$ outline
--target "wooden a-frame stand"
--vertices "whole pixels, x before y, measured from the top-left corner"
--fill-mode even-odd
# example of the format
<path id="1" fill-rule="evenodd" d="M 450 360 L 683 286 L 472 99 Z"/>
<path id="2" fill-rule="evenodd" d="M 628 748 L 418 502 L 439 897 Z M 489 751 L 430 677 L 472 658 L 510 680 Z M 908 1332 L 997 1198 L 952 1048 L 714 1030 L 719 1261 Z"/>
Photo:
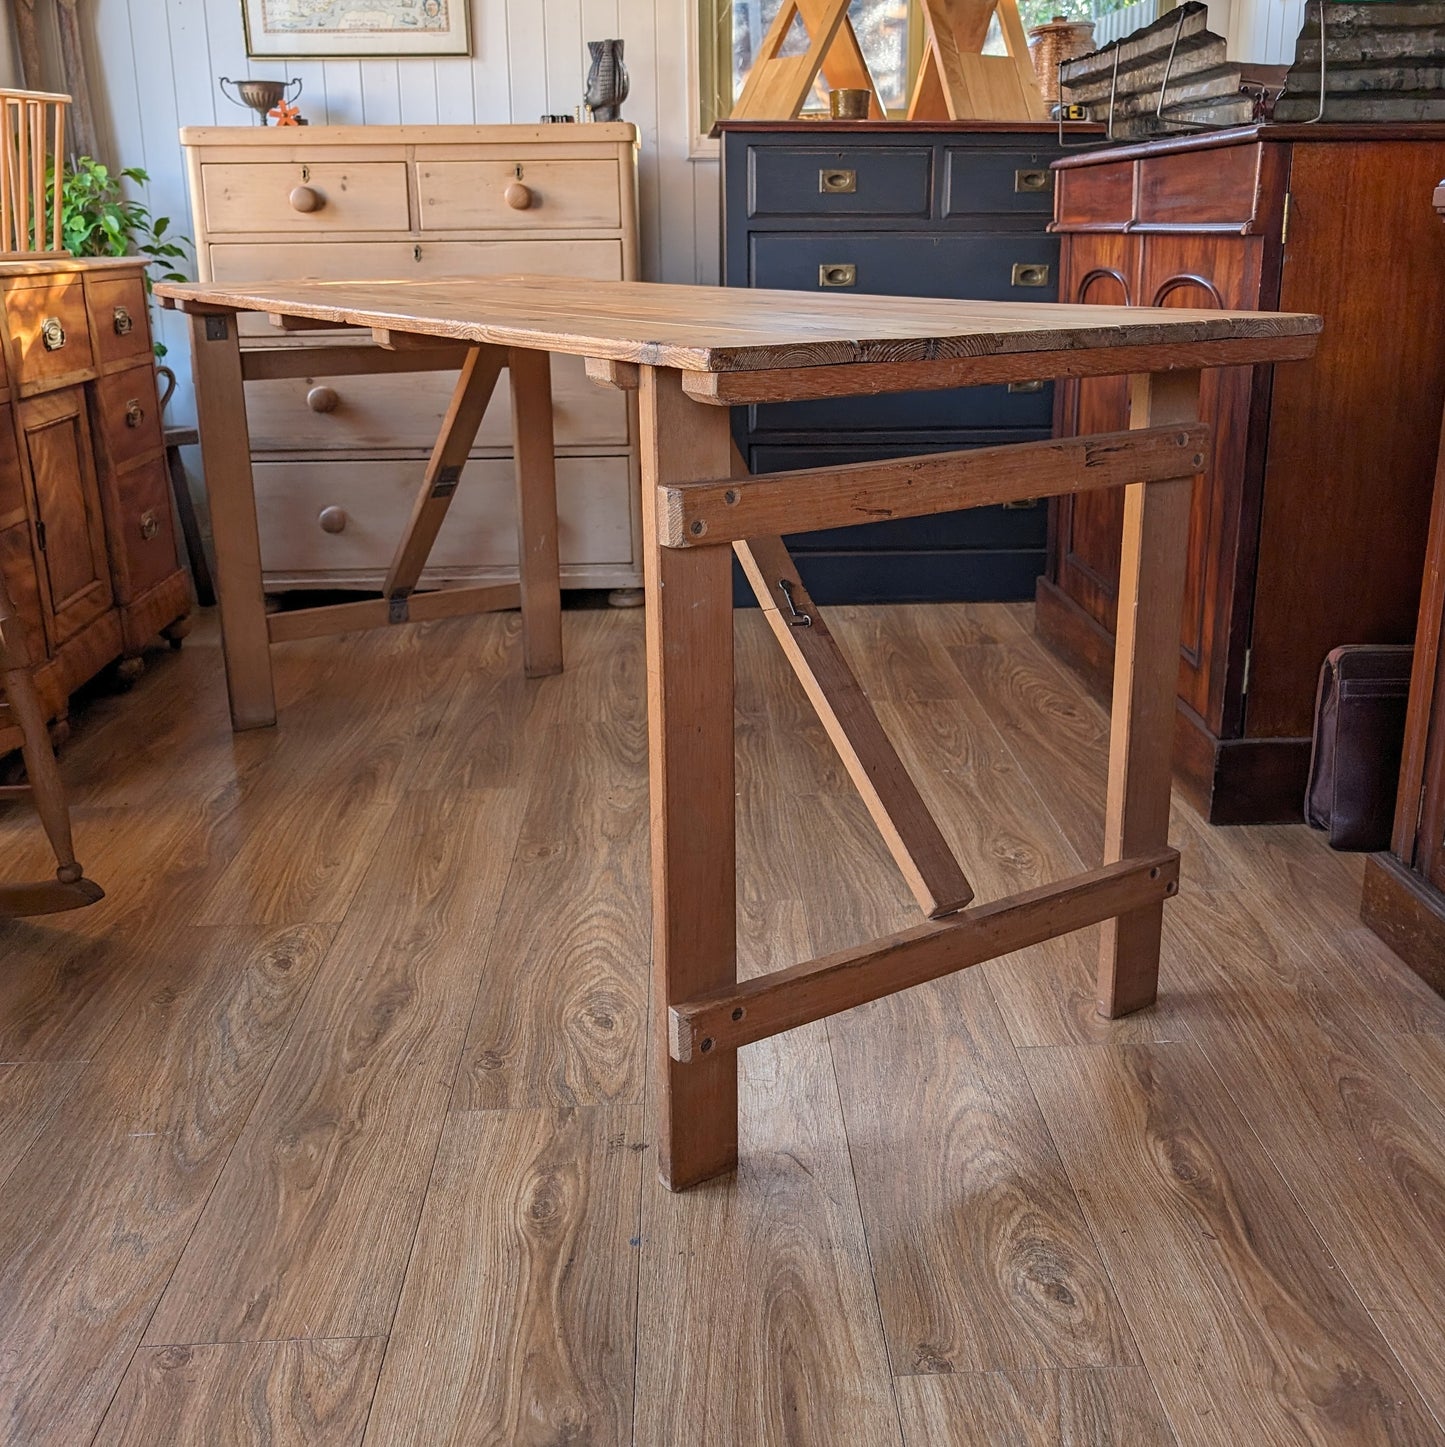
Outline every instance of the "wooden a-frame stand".
<path id="1" fill-rule="evenodd" d="M 909 121 L 1048 120 L 1048 110 L 1037 81 L 1016 0 L 919 0 L 926 28 L 923 58 L 908 110 Z M 1007 52 L 1006 56 L 982 55 L 992 18 L 997 14 Z"/>
<path id="2" fill-rule="evenodd" d="M 759 49 L 758 55 L 731 113 L 731 119 L 782 120 L 797 118 L 821 71 L 832 88 L 868 90 L 871 95 L 869 119 L 885 119 L 887 115 L 848 14 L 849 0 L 784 0 Z M 801 22 L 810 40 L 806 51 L 793 57 L 780 54 L 795 25 Z"/>

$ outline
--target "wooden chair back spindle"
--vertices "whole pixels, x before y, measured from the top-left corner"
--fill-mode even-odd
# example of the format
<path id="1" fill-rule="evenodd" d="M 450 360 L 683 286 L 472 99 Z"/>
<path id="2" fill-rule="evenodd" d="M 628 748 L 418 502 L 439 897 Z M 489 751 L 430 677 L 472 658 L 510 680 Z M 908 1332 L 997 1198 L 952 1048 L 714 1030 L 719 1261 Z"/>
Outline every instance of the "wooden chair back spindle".
<path id="1" fill-rule="evenodd" d="M 72 100 L 68 95 L 0 89 L 0 258 L 12 259 L 64 254 L 58 185 L 51 204 L 47 204 L 47 175 L 53 166 L 57 178 L 64 163 L 66 111 Z"/>

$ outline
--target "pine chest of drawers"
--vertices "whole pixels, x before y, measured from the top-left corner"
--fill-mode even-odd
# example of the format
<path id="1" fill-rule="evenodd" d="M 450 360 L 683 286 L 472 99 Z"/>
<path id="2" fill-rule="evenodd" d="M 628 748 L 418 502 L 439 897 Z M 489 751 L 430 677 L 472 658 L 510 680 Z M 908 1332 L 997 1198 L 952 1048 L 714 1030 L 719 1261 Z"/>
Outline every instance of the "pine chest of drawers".
<path id="1" fill-rule="evenodd" d="M 1060 154 L 1055 127 L 1041 124 L 722 122 L 724 283 L 731 286 L 1024 302 L 1056 301 L 1058 240 L 1046 233 L 1053 207 L 1051 162 Z M 1012 599 L 1030 598 L 1046 557 L 1047 509 L 1037 503 L 794 536 L 789 540 L 810 591 L 819 602 Z M 1042 383 L 759 406 L 737 410 L 734 436 L 753 471 L 772 471 L 1048 437 L 1052 428 L 1053 387 Z"/>
<path id="2" fill-rule="evenodd" d="M 220 281 L 383 279 L 540 273 L 599 279 L 636 279 L 636 128 L 620 124 L 184 129 L 200 277 Z M 455 372 L 365 376 L 327 374 L 326 351 L 343 333 L 276 334 L 259 316 L 241 322 L 246 347 L 307 348 L 316 358 L 309 376 L 251 383 L 246 390 L 266 588 L 379 588 L 404 525 L 456 379 Z M 631 400 L 587 381 L 579 359 L 553 358 L 563 586 L 631 588 L 641 584 L 639 491 Z M 502 387 L 479 433 L 465 477 L 422 580 L 430 584 L 500 580 L 517 576 L 509 407 Z"/>
<path id="3" fill-rule="evenodd" d="M 142 647 L 163 630 L 177 642 L 187 629 L 191 586 L 178 564 L 142 262 L 44 257 L 0 264 L 0 568 L 24 621 L 41 701 L 51 719 L 65 720 L 70 693 L 117 658 L 129 659 L 128 675 L 139 670 Z"/>

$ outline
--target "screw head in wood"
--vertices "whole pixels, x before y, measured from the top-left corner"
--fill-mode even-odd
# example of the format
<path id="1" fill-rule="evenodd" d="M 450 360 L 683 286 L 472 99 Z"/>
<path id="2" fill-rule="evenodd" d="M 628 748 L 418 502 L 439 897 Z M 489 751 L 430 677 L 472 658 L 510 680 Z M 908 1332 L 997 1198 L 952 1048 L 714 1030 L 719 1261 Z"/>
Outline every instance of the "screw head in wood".
<path id="1" fill-rule="evenodd" d="M 695 519 L 689 526 L 689 532 L 694 536 L 701 536 L 707 531 L 707 525 L 705 521 L 701 519 Z"/>
<path id="2" fill-rule="evenodd" d="M 725 504 L 731 506 L 737 504 L 740 499 L 740 493 L 735 489 L 728 489 L 724 495 Z"/>
<path id="3" fill-rule="evenodd" d="M 1182 432 L 1176 435 L 1176 441 L 1178 445 L 1182 446 L 1186 445 L 1189 439 L 1187 433 Z"/>
<path id="4" fill-rule="evenodd" d="M 735 1022 L 740 1021 L 744 1018 L 745 1010 L 743 1007 L 737 1007 L 732 1011 L 731 1018 Z"/>
<path id="5" fill-rule="evenodd" d="M 709 1053 L 712 1049 L 715 1041 L 710 1037 L 706 1037 L 700 1043 L 700 1053 Z"/>
<path id="6" fill-rule="evenodd" d="M 1171 881 L 1166 887 L 1165 895 L 1170 896 L 1176 895 L 1178 891 L 1178 881 Z"/>
<path id="7" fill-rule="evenodd" d="M 1150 869 L 1149 874 L 1150 881 L 1157 880 L 1160 876 L 1160 870 L 1157 866 Z"/>
<path id="8" fill-rule="evenodd" d="M 1192 459 L 1192 465 L 1197 468 L 1202 468 L 1205 461 L 1203 453 L 1195 453 Z"/>

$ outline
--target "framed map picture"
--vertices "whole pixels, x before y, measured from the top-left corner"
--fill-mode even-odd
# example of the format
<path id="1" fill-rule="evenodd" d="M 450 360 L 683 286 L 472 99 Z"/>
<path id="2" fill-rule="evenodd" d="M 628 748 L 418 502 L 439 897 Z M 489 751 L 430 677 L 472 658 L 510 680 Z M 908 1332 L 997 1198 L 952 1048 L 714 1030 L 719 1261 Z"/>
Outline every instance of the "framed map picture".
<path id="1" fill-rule="evenodd" d="M 249 57 L 388 57 L 422 55 L 468 55 L 468 0 L 241 0 Z"/>

